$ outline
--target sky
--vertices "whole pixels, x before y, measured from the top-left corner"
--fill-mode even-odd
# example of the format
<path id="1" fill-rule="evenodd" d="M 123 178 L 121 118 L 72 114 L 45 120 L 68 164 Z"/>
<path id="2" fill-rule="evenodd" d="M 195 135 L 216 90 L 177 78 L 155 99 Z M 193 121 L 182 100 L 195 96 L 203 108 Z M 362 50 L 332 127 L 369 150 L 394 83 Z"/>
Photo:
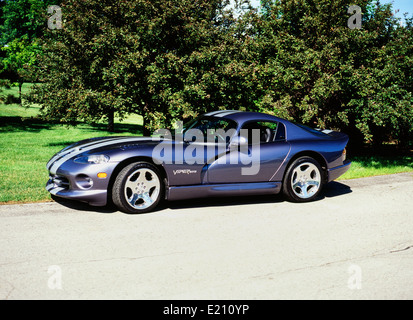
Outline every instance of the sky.
<path id="1" fill-rule="evenodd" d="M 413 0 L 381 0 L 381 3 L 393 3 L 393 8 L 394 10 L 398 9 L 400 10 L 397 14 L 396 12 L 396 17 L 398 17 L 403 18 L 403 14 L 404 12 L 408 12 L 410 17 L 413 13 Z M 259 6 L 260 4 L 260 0 L 250 0 L 252 5 L 255 6 Z M 354 0 L 354 4 L 357 4 L 357 0 Z"/>
<path id="2" fill-rule="evenodd" d="M 382 3 L 393 3 L 393 10 L 399 9 L 400 11 L 396 14 L 396 18 L 397 17 L 403 18 L 403 14 L 406 12 L 408 12 L 410 17 L 413 13 L 413 0 L 382 0 Z"/>

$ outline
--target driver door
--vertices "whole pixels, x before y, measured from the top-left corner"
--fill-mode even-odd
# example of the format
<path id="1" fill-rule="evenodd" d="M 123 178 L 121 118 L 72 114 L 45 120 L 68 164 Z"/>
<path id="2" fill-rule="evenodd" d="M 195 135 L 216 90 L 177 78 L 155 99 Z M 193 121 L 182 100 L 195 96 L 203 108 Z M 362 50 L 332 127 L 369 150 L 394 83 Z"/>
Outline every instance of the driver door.
<path id="1" fill-rule="evenodd" d="M 260 182 L 268 182 L 278 170 L 289 153 L 290 145 L 285 138 L 285 128 L 283 124 L 278 122 L 256 121 L 245 124 L 236 139 L 242 143 L 239 147 L 231 143 L 227 152 L 219 156 L 215 161 L 208 165 L 207 174 L 207 180 L 209 184 L 224 183 L 237 183 Z"/>

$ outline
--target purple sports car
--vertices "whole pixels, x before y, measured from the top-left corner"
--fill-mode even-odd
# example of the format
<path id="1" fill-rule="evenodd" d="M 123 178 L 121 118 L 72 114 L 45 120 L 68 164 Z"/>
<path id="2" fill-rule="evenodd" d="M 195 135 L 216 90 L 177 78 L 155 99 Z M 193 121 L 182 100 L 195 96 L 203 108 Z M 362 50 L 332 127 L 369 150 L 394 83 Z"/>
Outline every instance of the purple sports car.
<path id="1" fill-rule="evenodd" d="M 205 114 L 183 125 L 178 123 L 177 129 L 172 132 L 168 130 L 160 130 L 151 137 L 109 137 L 84 140 L 66 147 L 51 158 L 47 165 L 50 177 L 45 188 L 54 196 L 83 201 L 95 206 L 103 206 L 112 201 L 120 210 L 129 213 L 143 213 L 153 210 L 161 200 L 178 200 L 205 197 L 270 194 L 282 192 L 289 201 L 304 202 L 314 200 L 319 194 L 323 185 L 339 177 L 349 169 L 351 163 L 346 160 L 346 146 L 349 139 L 346 134 L 328 130 L 313 129 L 270 115 L 259 113 L 223 110 Z"/>

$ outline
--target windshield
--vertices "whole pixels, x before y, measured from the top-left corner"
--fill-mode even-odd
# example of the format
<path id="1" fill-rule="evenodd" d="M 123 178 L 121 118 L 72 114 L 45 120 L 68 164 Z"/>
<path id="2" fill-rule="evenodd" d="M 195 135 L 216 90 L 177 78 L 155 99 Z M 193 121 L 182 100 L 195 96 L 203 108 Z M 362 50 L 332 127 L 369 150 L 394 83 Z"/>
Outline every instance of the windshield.
<path id="1" fill-rule="evenodd" d="M 190 129 L 196 129 L 200 130 L 203 134 L 207 135 L 207 134 L 220 129 L 227 131 L 230 129 L 236 129 L 236 124 L 234 121 L 215 117 L 202 117 L 191 120 L 190 122 L 183 125 L 183 134 Z"/>
<path id="2" fill-rule="evenodd" d="M 235 133 L 237 126 L 236 122 L 231 120 L 216 117 L 202 116 L 183 125 L 183 130 L 184 140 L 189 141 L 193 140 L 195 134 L 203 136 L 203 141 L 216 142 L 224 142 L 228 143 L 233 134 Z"/>

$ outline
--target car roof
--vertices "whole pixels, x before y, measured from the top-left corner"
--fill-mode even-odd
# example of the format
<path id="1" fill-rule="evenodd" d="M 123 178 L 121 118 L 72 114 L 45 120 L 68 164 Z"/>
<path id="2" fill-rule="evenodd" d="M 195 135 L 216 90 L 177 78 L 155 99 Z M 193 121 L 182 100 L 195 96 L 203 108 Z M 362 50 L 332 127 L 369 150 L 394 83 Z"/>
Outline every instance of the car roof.
<path id="1" fill-rule="evenodd" d="M 248 121 L 276 121 L 285 122 L 286 120 L 272 115 L 256 112 L 243 111 L 235 110 L 222 110 L 220 111 L 216 111 L 205 114 L 205 116 L 210 116 L 224 118 L 228 119 L 233 120 L 241 124 Z"/>
<path id="2" fill-rule="evenodd" d="M 297 125 L 285 119 L 277 117 L 272 115 L 256 112 L 243 111 L 235 110 L 221 110 L 207 113 L 203 116 L 209 116 L 227 119 L 232 120 L 237 122 L 240 127 L 242 127 L 244 123 L 251 121 L 276 121 L 284 124 L 286 128 L 286 134 L 288 140 L 294 139 L 298 140 L 303 139 L 319 139 L 323 140 L 332 138 L 326 134 L 322 136 L 321 132 L 316 134 L 306 129 L 302 126 Z"/>

